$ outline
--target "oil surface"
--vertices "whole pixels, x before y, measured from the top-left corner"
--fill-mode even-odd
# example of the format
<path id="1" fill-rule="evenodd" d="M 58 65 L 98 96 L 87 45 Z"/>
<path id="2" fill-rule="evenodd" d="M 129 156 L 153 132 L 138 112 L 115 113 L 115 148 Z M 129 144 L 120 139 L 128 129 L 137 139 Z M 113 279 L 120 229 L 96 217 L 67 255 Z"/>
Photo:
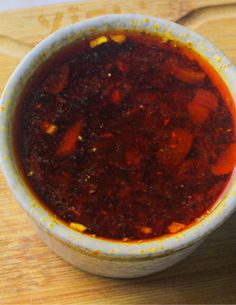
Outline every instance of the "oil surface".
<path id="1" fill-rule="evenodd" d="M 65 50 L 60 52 L 36 73 L 22 98 L 18 117 L 17 146 L 18 156 L 26 179 L 39 198 L 53 213 L 79 231 L 111 239 L 134 240 L 146 239 L 180 231 L 197 219 L 211 207 L 225 187 L 230 176 L 235 163 L 236 148 L 232 116 L 224 99 L 198 61 L 188 58 L 183 48 L 160 38 L 129 32 L 131 33 L 108 33 L 103 36 L 75 43 Z"/>

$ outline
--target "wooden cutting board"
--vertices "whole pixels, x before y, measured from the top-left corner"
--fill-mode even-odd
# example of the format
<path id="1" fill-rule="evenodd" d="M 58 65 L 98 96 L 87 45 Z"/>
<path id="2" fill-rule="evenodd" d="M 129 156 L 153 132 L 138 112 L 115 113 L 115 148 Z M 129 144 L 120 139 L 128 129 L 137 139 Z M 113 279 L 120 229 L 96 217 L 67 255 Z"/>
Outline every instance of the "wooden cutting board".
<path id="1" fill-rule="evenodd" d="M 0 305 L 40 304 L 44 305 L 101 304 L 192 304 L 214 303 L 229 304 L 236 303 L 236 213 L 232 216 L 229 221 L 207 239 L 200 248 L 184 261 L 165 271 L 149 277 L 132 280 L 122 280 L 108 279 L 90 275 L 75 269 L 53 254 L 41 241 L 31 226 L 27 217 L 13 197 L 0 172 Z M 223 0 L 127 0 L 90 0 L 84 2 L 19 10 L 0 13 L 0 91 L 2 91 L 7 79 L 25 53 L 34 45 L 49 34 L 59 28 L 77 21 L 103 14 L 116 13 L 141 13 L 178 21 L 206 37 L 226 53 L 229 58 L 236 64 L 236 2 L 228 0 L 228 4 Z"/>

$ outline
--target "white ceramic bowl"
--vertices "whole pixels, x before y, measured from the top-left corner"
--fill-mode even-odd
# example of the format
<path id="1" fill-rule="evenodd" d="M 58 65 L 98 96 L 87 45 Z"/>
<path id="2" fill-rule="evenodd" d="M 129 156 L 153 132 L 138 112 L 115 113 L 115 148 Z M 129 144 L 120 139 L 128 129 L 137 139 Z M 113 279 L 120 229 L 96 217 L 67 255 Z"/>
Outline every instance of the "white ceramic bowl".
<path id="1" fill-rule="evenodd" d="M 129 278 L 147 275 L 164 269 L 181 260 L 194 250 L 204 238 L 226 220 L 236 207 L 234 197 L 236 193 L 235 169 L 227 188 L 221 196 L 210 213 L 200 221 L 187 229 L 174 235 L 168 236 L 153 240 L 141 242 L 123 242 L 109 241 L 91 237 L 73 230 L 63 224 L 39 204 L 23 180 L 19 172 L 13 152 L 12 143 L 12 127 L 14 120 L 16 106 L 20 95 L 27 81 L 38 66 L 56 51 L 76 39 L 117 28 L 140 30 L 156 33 L 186 43 L 192 43 L 194 49 L 204 57 L 218 72 L 227 86 L 235 103 L 236 99 L 236 69 L 222 53 L 202 37 L 177 24 L 161 19 L 138 15 L 123 14 L 104 16 L 84 21 L 67 27 L 56 32 L 41 42 L 24 58 L 10 78 L 1 97 L 0 126 L 0 163 L 6 179 L 16 198 L 26 212 L 36 225 L 40 235 L 47 245 L 60 256 L 73 265 L 91 273 L 111 277 Z"/>

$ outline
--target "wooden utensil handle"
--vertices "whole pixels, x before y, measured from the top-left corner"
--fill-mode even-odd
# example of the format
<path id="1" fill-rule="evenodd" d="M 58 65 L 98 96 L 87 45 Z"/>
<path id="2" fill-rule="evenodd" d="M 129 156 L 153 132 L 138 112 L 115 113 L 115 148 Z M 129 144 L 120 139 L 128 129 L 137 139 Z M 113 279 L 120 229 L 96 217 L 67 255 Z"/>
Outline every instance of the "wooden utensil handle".
<path id="1" fill-rule="evenodd" d="M 227 4 L 217 5 L 207 6 L 196 9 L 189 12 L 187 14 L 180 18 L 176 20 L 176 22 L 189 28 L 192 29 L 199 27 L 199 26 L 207 21 L 214 21 L 218 19 L 221 19 L 233 17 L 235 18 L 236 7 L 236 3 L 229 4 L 225 3 Z"/>

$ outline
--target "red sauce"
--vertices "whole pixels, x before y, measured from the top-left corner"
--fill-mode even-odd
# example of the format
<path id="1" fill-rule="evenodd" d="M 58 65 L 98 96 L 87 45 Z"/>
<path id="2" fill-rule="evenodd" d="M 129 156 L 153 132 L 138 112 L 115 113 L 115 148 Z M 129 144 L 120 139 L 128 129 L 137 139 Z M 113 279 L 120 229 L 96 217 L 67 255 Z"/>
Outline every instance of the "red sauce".
<path id="1" fill-rule="evenodd" d="M 27 181 L 40 199 L 55 215 L 78 230 L 101 237 L 122 240 L 136 240 L 154 238 L 165 234 L 176 233 L 192 223 L 210 209 L 226 186 L 235 164 L 236 148 L 232 115 L 226 101 L 229 97 L 221 95 L 219 81 L 216 87 L 204 68 L 206 62 L 190 49 L 156 37 L 130 32 L 111 37 L 109 33 L 103 38 L 78 41 L 57 54 L 37 71 L 30 82 L 23 96 L 19 113 L 16 146 L 22 169 Z"/>

